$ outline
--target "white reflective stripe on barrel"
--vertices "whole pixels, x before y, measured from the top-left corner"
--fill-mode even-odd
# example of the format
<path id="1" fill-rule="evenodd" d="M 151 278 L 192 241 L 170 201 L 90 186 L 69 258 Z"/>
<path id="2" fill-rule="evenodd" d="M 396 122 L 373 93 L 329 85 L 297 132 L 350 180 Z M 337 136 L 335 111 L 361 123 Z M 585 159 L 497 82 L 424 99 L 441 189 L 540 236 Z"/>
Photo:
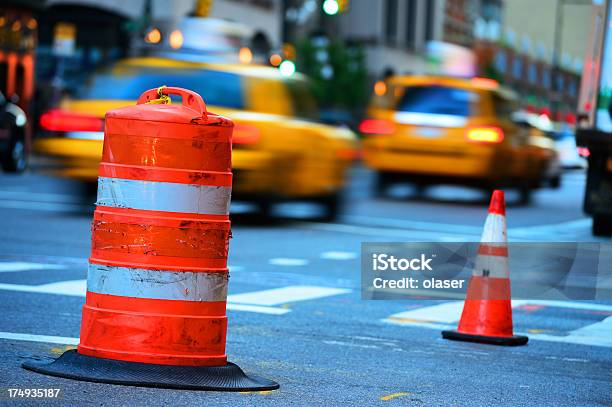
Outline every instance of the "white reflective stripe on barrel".
<path id="1" fill-rule="evenodd" d="M 167 300 L 178 300 L 208 302 L 221 301 L 226 301 L 228 281 L 228 272 L 180 272 L 109 266 L 91 263 L 88 270 L 87 291 L 102 294 L 140 298 Z"/>
<path id="2" fill-rule="evenodd" d="M 231 195 L 231 187 L 188 184 L 102 177 L 98 177 L 97 205 L 145 210 L 218 215 L 228 215 Z"/>

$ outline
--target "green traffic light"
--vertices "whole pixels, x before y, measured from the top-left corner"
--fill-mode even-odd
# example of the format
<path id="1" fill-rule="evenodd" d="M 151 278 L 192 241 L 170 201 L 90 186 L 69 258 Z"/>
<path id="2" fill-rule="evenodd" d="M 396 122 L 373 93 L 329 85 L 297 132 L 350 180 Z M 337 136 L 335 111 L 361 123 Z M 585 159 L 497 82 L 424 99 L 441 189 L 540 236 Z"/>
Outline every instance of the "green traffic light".
<path id="1" fill-rule="evenodd" d="M 336 15 L 339 11 L 339 4 L 337 0 L 325 0 L 323 3 L 322 8 L 323 6 L 323 11 L 328 15 Z"/>

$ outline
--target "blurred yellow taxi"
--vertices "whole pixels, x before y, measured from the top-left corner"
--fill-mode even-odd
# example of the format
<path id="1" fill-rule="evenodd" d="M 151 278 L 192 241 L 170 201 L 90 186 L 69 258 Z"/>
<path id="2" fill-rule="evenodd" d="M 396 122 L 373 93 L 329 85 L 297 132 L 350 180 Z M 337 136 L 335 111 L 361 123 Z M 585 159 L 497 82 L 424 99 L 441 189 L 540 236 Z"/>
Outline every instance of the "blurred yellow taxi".
<path id="1" fill-rule="evenodd" d="M 350 130 L 316 123 L 316 107 L 305 80 L 298 74 L 283 76 L 278 69 L 248 65 L 187 62 L 162 58 L 145 57 L 128 59 L 94 75 L 78 95 L 61 103 L 59 107 L 41 115 L 40 126 L 43 131 L 35 144 L 35 151 L 39 154 L 56 159 L 61 163 L 54 172 L 59 175 L 95 181 L 101 155 L 103 135 L 103 118 L 106 111 L 134 103 L 142 91 L 164 85 L 186 88 L 200 93 L 211 111 L 231 118 L 236 123 L 233 138 L 234 197 L 257 203 L 262 211 L 267 212 L 275 201 L 290 199 L 315 201 L 325 207 L 327 218 L 333 218 L 338 210 L 341 189 L 345 183 L 346 171 L 352 160 L 356 142 L 354 134 Z"/>
<path id="2" fill-rule="evenodd" d="M 556 155 L 553 141 L 541 132 L 537 134 L 513 120 L 512 113 L 518 110 L 515 95 L 492 80 L 484 78 L 458 78 L 423 76 L 397 76 L 376 84 L 375 95 L 359 128 L 364 137 L 364 162 L 377 172 L 377 192 L 382 195 L 388 185 L 397 182 L 413 182 L 419 189 L 434 183 L 457 183 L 485 188 L 515 187 L 520 189 L 522 202 L 527 202 L 533 189 L 558 176 Z"/>

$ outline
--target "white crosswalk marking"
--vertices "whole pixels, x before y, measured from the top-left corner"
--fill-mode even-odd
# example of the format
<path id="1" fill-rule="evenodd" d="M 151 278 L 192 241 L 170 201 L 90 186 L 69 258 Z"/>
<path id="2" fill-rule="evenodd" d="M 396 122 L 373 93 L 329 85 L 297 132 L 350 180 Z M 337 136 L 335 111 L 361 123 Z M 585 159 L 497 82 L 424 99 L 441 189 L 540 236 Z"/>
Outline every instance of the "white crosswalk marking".
<path id="1" fill-rule="evenodd" d="M 269 260 L 269 264 L 273 265 L 284 266 L 303 266 L 308 264 L 308 260 L 304 259 L 296 258 L 273 258 Z"/>
<path id="2" fill-rule="evenodd" d="M 17 333 L 5 332 L 0 332 L 0 339 L 15 340 L 35 342 L 40 342 L 57 344 L 74 345 L 78 345 L 79 341 L 79 338 L 64 337 L 56 336 L 38 335 Z"/>
<path id="3" fill-rule="evenodd" d="M 460 318 L 463 307 L 463 301 L 454 301 L 415 309 L 394 314 L 384 319 L 383 322 L 398 325 L 414 326 L 438 330 L 455 328 Z M 571 331 L 564 336 L 541 333 L 529 333 L 528 336 L 532 339 L 538 340 L 607 347 L 612 347 L 612 317 L 608 317 L 602 321 Z M 612 312 L 612 305 L 583 302 L 539 300 L 512 300 L 512 308 L 527 304 L 561 308 L 586 310 Z"/>
<path id="4" fill-rule="evenodd" d="M 328 251 L 321 253 L 321 259 L 338 260 L 349 260 L 357 258 L 358 254 L 354 252 L 336 251 Z"/>
<path id="5" fill-rule="evenodd" d="M 282 315 L 291 312 L 291 309 L 273 307 L 252 305 L 244 304 L 237 304 L 228 302 L 226 306 L 226 310 L 260 313 L 272 315 Z"/>
<path id="6" fill-rule="evenodd" d="M 33 270 L 55 270 L 64 269 L 66 266 L 55 264 L 49 264 L 26 262 L 21 262 L 0 262 L 0 273 L 5 272 L 13 272 Z"/>
<path id="7" fill-rule="evenodd" d="M 351 290 L 347 289 L 313 286 L 299 286 L 291 286 L 280 288 L 232 295 L 228 296 L 228 302 L 235 303 L 271 306 L 287 303 L 290 303 L 309 300 L 351 292 Z"/>
<path id="8" fill-rule="evenodd" d="M 607 347 L 612 347 L 612 315 L 599 322 L 571 331 L 568 336 L 559 336 L 544 334 L 530 335 L 535 339 L 547 341 L 589 345 Z"/>
<path id="9" fill-rule="evenodd" d="M 42 211 L 61 212 L 68 212 L 75 211 L 80 212 L 88 210 L 89 206 L 81 203 L 78 197 L 65 194 L 43 193 L 31 191 L 25 191 L 5 190 L 0 190 L 0 208 L 13 209 Z"/>
<path id="10" fill-rule="evenodd" d="M 30 285 L 12 284 L 0 283 L 0 290 L 36 293 L 53 294 L 72 296 L 79 296 L 84 297 L 86 292 L 86 280 L 73 280 L 69 281 L 65 281 L 40 285 Z"/>
<path id="11" fill-rule="evenodd" d="M 227 310 L 261 313 L 272 315 L 283 315 L 292 311 L 286 308 L 274 307 L 278 305 L 316 299 L 351 292 L 350 289 L 314 286 L 289 286 L 280 288 L 260 291 L 229 295 L 227 299 Z M 84 297 L 86 293 L 86 280 L 71 280 L 39 285 L 27 285 L 0 283 L 0 290 L 72 296 Z"/>

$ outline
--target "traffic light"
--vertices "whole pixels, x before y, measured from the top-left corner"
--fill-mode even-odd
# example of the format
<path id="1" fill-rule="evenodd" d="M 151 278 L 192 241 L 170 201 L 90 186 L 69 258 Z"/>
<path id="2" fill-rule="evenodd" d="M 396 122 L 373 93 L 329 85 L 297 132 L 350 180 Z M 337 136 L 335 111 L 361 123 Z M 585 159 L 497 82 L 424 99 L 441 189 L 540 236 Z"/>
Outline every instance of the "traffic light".
<path id="1" fill-rule="evenodd" d="M 323 4 L 322 5 L 323 11 L 328 15 L 335 15 L 339 12 L 340 8 L 340 6 L 338 0 L 324 0 Z"/>
<path id="2" fill-rule="evenodd" d="M 324 0 L 322 7 L 324 12 L 328 15 L 335 15 L 339 13 L 342 13 L 347 10 L 350 0 Z"/>

